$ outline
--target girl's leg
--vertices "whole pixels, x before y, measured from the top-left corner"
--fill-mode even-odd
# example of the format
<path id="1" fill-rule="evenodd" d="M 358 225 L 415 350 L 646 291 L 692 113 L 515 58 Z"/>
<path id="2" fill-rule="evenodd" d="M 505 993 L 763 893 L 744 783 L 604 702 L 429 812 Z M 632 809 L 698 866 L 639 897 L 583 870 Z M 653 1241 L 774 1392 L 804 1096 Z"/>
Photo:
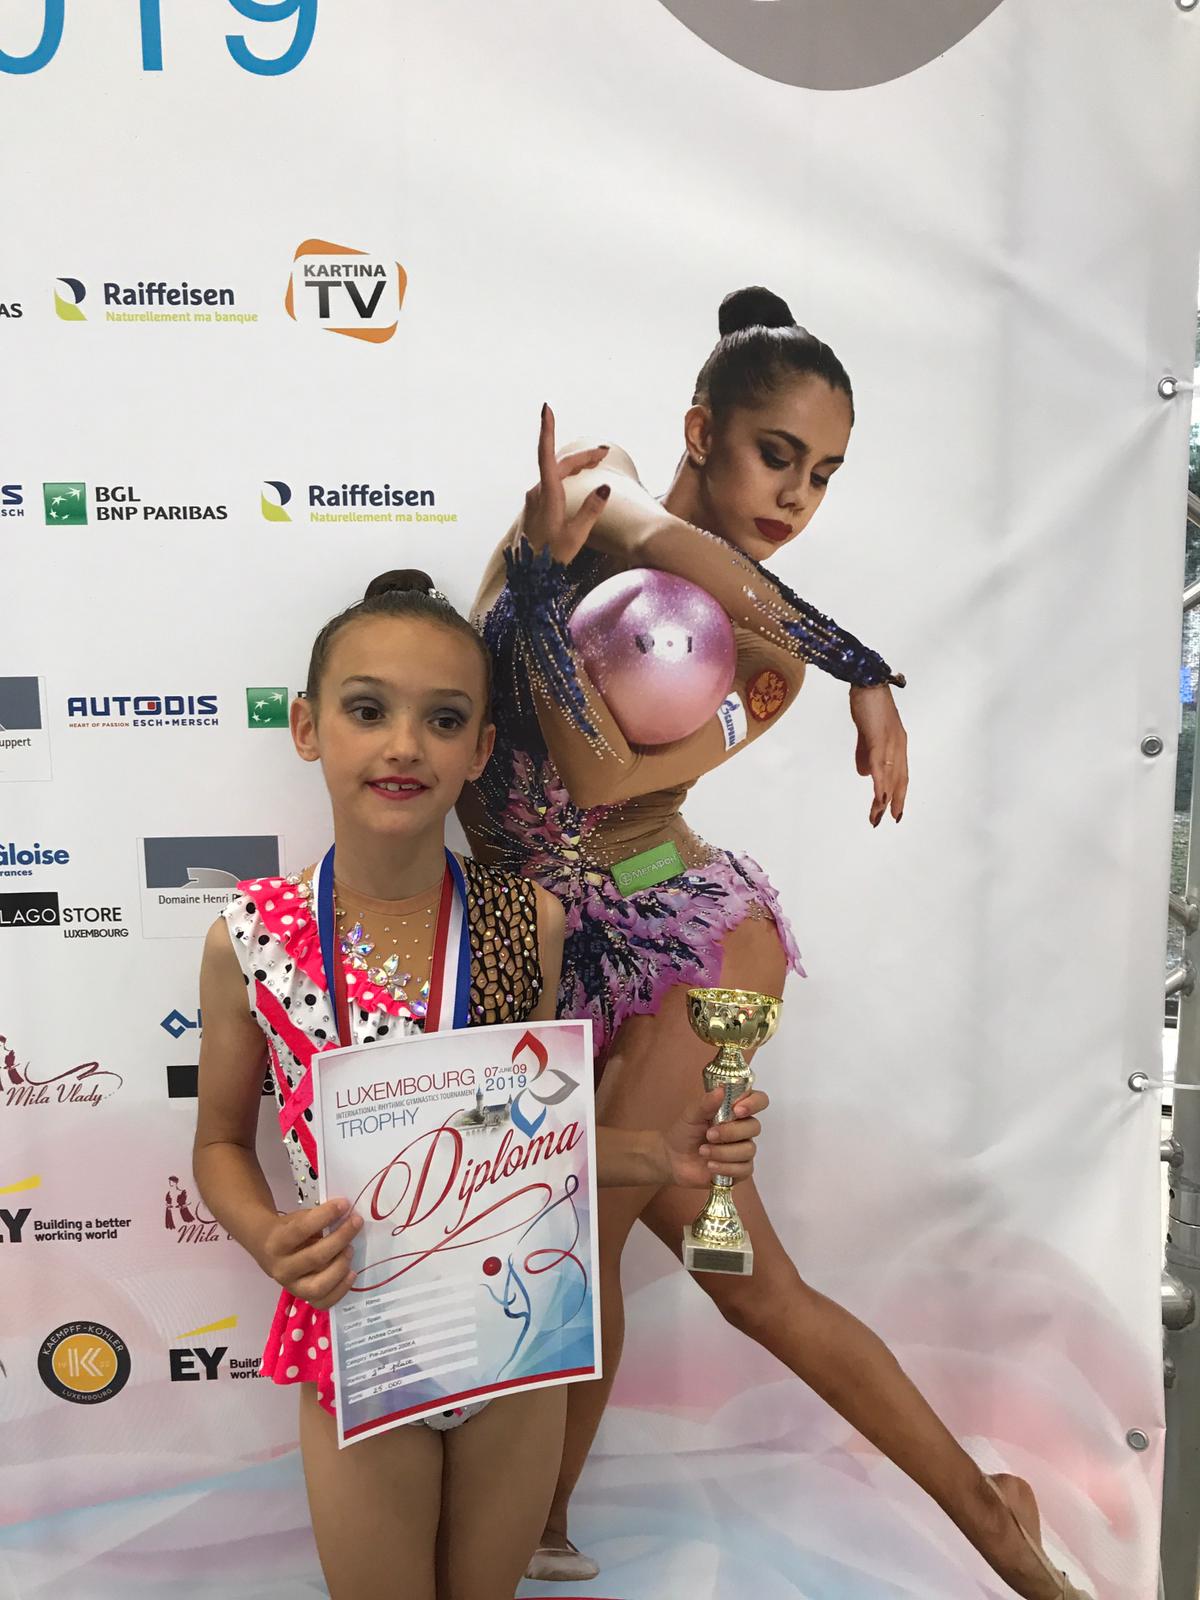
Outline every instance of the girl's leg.
<path id="1" fill-rule="evenodd" d="M 597 1097 L 597 1122 L 624 1128 L 667 1128 L 687 1102 L 703 1091 L 703 1071 L 714 1052 L 690 1030 L 681 989 L 673 990 L 659 1014 L 633 1017 L 619 1030 L 610 1052 Z M 624 1315 L 621 1281 L 621 1258 L 628 1234 L 655 1194 L 654 1189 L 600 1189 L 598 1223 L 604 1379 L 570 1386 L 562 1466 L 543 1542 L 548 1549 L 566 1549 L 569 1501 L 586 1462 L 615 1379 L 623 1345 Z M 782 995 L 787 964 L 773 922 L 754 919 L 742 923 L 726 937 L 721 981 L 724 986 L 752 988 Z M 702 1196 L 694 1199 L 692 1220 L 703 1204 Z"/>
<path id="2" fill-rule="evenodd" d="M 442 1435 L 421 1425 L 402 1426 L 339 1451 L 335 1421 L 318 1403 L 314 1383 L 300 1385 L 300 1442 L 313 1529 L 331 1600 L 435 1600 L 435 1553 L 442 1492 Z"/>
<path id="3" fill-rule="evenodd" d="M 437 1543 L 437 1600 L 511 1600 L 538 1541 L 551 1497 L 561 1455 L 567 1391 L 561 1387 L 502 1397 L 461 1426 L 443 1433 L 442 1514 Z"/>

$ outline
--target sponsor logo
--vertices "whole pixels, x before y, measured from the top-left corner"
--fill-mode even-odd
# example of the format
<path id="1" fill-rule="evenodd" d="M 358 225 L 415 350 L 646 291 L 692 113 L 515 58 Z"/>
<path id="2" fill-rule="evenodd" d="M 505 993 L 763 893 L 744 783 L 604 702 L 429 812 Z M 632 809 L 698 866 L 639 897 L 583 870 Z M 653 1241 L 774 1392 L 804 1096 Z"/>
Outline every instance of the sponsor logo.
<path id="1" fill-rule="evenodd" d="M 0 1244 L 83 1242 L 93 1243 L 122 1237 L 122 1230 L 131 1227 L 132 1219 L 120 1217 L 38 1217 L 33 1215 L 33 1206 L 20 1204 L 20 1197 L 39 1189 L 42 1183 L 39 1174 L 0 1188 Z"/>
<path id="2" fill-rule="evenodd" d="M 23 518 L 25 514 L 23 490 L 22 486 L 18 484 L 0 484 L 0 518 Z"/>
<path id="3" fill-rule="evenodd" d="M 294 320 L 374 343 L 390 341 L 396 330 L 407 284 L 407 274 L 401 264 L 358 249 L 320 239 L 307 239 L 297 247 L 285 297 L 285 309 Z"/>
<path id="4" fill-rule="evenodd" d="M 65 938 L 128 938 L 129 930 L 125 927 L 123 909 L 119 906 L 80 906 L 60 907 L 58 891 L 28 891 L 19 892 L 0 892 L 0 929 L 26 929 L 36 927 L 60 927 Z"/>
<path id="5" fill-rule="evenodd" d="M 248 688 L 246 690 L 248 727 L 255 728 L 280 729 L 289 727 L 289 716 L 290 698 L 286 687 Z"/>
<path id="6" fill-rule="evenodd" d="M 69 850 L 44 847 L 37 841 L 31 846 L 19 845 L 12 841 L 6 843 L 0 842 L 0 877 L 29 877 L 33 875 L 33 868 L 68 864 L 70 860 Z"/>
<path id="7" fill-rule="evenodd" d="M 198 1094 L 198 1066 L 195 1062 L 185 1064 L 170 1064 L 166 1066 L 167 1089 L 168 1099 L 196 1099 Z M 275 1093 L 269 1067 L 263 1081 L 261 1092 L 264 1096 L 271 1096 Z"/>
<path id="8" fill-rule="evenodd" d="M 4 1035 L 0 1034 L 0 1107 L 18 1108 L 57 1104 L 69 1104 L 94 1107 L 117 1091 L 124 1084 L 121 1075 L 93 1061 L 48 1072 L 30 1062 L 19 1060 L 16 1052 Z"/>
<path id="9" fill-rule="evenodd" d="M 160 1021 L 160 1027 L 169 1033 L 171 1037 L 177 1040 L 183 1036 L 187 1031 L 202 1028 L 201 1012 L 197 1010 L 194 1018 L 174 1009 Z"/>
<path id="10" fill-rule="evenodd" d="M 223 26 L 236 19 L 252 20 L 256 24 L 255 43 L 288 41 L 282 52 L 269 50 L 265 55 L 257 55 L 243 33 L 225 33 L 225 44 L 231 58 L 238 67 L 252 75 L 274 77 L 293 71 L 306 58 L 315 34 L 319 0 L 227 0 L 233 14 Z M 66 20 L 65 0 L 46 0 L 40 38 L 26 55 L 12 55 L 0 49 L 0 72 L 21 75 L 39 72 L 53 61 L 62 43 Z M 140 37 L 141 69 L 145 72 L 164 71 L 164 42 L 162 20 L 162 0 L 142 0 L 132 14 L 139 22 L 132 24 Z M 282 23 L 285 31 L 263 35 L 260 25 Z M 292 25 L 290 37 L 285 28 L 290 21 Z"/>
<path id="11" fill-rule="evenodd" d="M 763 668 L 746 683 L 746 703 L 751 715 L 756 721 L 763 722 L 769 720 L 781 710 L 787 697 L 788 685 L 783 676 L 771 668 Z"/>
<path id="12" fill-rule="evenodd" d="M 88 520 L 87 509 L 86 484 L 78 482 L 51 482 L 43 484 L 44 511 L 46 524 L 54 526 L 85 526 Z"/>
<path id="13" fill-rule="evenodd" d="M 34 676 L 0 677 L 0 780 L 43 781 L 51 776 L 48 736 L 45 731 L 41 680 Z"/>
<path id="14" fill-rule="evenodd" d="M 308 483 L 302 490 L 304 507 L 309 523 L 425 523 L 434 524 L 457 523 L 458 515 L 440 508 L 435 489 L 396 486 L 390 483 L 344 482 L 339 484 Z M 279 480 L 265 481 L 261 501 L 262 516 L 270 521 L 290 521 L 301 514 L 298 507 L 291 512 L 282 509 L 294 500 L 291 486 Z M 265 491 L 269 488 L 280 493 L 281 503 L 277 506 Z"/>
<path id="15" fill-rule="evenodd" d="M 22 303 L 10 300 L 0 300 L 0 319 L 19 320 L 24 316 Z"/>
<path id="16" fill-rule="evenodd" d="M 80 1404 L 94 1404 L 109 1400 L 121 1391 L 130 1377 L 131 1361 L 127 1345 L 114 1331 L 102 1324 L 89 1321 L 79 1321 L 60 1325 L 42 1342 L 38 1355 L 38 1369 L 44 1385 L 59 1398 Z"/>
<path id="17" fill-rule="evenodd" d="M 271 522 L 290 523 L 291 517 L 286 508 L 292 498 L 292 488 L 283 480 L 264 480 L 260 498 L 261 513 L 264 519 Z"/>
<path id="18" fill-rule="evenodd" d="M 216 915 L 229 903 L 240 880 L 279 875 L 280 841 L 275 835 L 249 835 L 241 836 L 198 836 L 146 838 L 140 841 L 143 933 L 148 937 L 203 936 Z"/>
<path id="19" fill-rule="evenodd" d="M 174 1175 L 168 1175 L 165 1195 L 164 1228 L 178 1244 L 193 1245 L 217 1242 L 223 1237 L 227 1240 L 231 1237 L 205 1210 L 198 1194 L 194 1194 Z"/>
<path id="20" fill-rule="evenodd" d="M 103 308 L 103 320 L 109 323 L 149 323 L 250 324 L 259 321 L 258 313 L 239 306 L 235 290 L 228 286 L 195 286 L 186 281 L 175 282 L 139 279 L 133 282 L 101 281 L 98 298 Z M 90 291 L 83 281 L 72 276 L 56 279 L 54 302 L 57 316 L 64 321 L 79 322 L 88 320 L 82 306 Z"/>
<path id="21" fill-rule="evenodd" d="M 238 1317 L 233 1315 L 188 1331 L 176 1337 L 175 1346 L 168 1353 L 170 1380 L 174 1382 L 215 1381 L 223 1375 L 233 1379 L 258 1378 L 261 1357 L 247 1353 L 231 1354 L 229 1343 L 182 1346 L 182 1341 L 208 1335 L 233 1333 L 238 1328 Z"/>
<path id="22" fill-rule="evenodd" d="M 87 321 L 86 313 L 80 308 L 87 295 L 86 286 L 78 279 L 71 276 L 55 279 L 54 300 L 56 315 L 63 321 Z"/>
<path id="23" fill-rule="evenodd" d="M 93 491 L 95 521 L 191 522 L 228 519 L 228 507 L 224 504 L 150 500 L 137 493 L 133 485 L 94 485 Z M 48 525 L 60 526 L 83 525 L 88 521 L 85 483 L 49 483 L 44 485 L 45 519 Z"/>
<path id="24" fill-rule="evenodd" d="M 123 694 L 69 696 L 67 700 L 68 726 L 78 729 L 215 727 L 219 722 L 218 696 L 214 694 Z"/>

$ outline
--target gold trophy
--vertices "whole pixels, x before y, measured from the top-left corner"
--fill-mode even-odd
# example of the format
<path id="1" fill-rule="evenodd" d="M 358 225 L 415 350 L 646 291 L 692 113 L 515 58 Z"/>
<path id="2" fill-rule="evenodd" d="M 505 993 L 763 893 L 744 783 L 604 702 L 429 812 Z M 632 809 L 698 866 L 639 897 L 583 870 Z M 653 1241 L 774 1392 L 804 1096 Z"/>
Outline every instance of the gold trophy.
<path id="1" fill-rule="evenodd" d="M 719 1046 L 717 1054 L 704 1070 L 706 1091 L 724 1087 L 724 1100 L 713 1122 L 731 1121 L 733 1104 L 751 1087 L 755 1077 L 741 1052 L 767 1042 L 777 1027 L 783 1000 L 760 992 L 696 987 L 687 991 L 689 1022 L 694 1032 L 705 1042 Z M 708 1200 L 693 1225 L 684 1231 L 683 1264 L 691 1272 L 709 1271 L 748 1275 L 753 1271 L 753 1248 L 732 1199 L 732 1178 L 716 1174 L 711 1181 Z"/>

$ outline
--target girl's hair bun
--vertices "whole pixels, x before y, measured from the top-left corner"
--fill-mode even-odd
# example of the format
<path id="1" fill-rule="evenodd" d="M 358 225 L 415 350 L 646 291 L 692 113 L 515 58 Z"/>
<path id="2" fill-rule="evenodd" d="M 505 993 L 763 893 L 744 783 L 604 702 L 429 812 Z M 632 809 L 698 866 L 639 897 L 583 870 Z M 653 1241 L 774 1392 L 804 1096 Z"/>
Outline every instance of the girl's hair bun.
<path id="1" fill-rule="evenodd" d="M 720 335 L 724 337 L 736 332 L 758 326 L 771 328 L 796 326 L 795 320 L 787 303 L 780 297 L 761 285 L 741 288 L 726 296 L 719 309 L 718 319 Z"/>
<path id="2" fill-rule="evenodd" d="M 425 572 L 418 569 L 397 569 L 378 575 L 368 584 L 363 599 L 368 600 L 391 592 L 430 595 L 436 592 L 433 580 Z"/>

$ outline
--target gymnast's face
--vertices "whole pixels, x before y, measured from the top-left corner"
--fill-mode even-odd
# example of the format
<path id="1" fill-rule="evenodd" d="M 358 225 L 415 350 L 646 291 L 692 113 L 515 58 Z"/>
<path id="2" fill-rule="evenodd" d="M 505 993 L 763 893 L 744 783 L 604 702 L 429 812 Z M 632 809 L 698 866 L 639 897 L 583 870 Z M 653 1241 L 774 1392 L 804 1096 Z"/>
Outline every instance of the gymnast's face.
<path id="1" fill-rule="evenodd" d="M 822 502 L 831 478 L 844 459 L 852 427 L 851 403 L 847 395 L 816 376 L 795 379 L 758 408 L 739 407 L 715 419 L 706 407 L 692 407 L 685 426 L 691 453 L 704 459 L 700 474 L 700 523 L 755 559 L 765 561 L 804 530 Z"/>

